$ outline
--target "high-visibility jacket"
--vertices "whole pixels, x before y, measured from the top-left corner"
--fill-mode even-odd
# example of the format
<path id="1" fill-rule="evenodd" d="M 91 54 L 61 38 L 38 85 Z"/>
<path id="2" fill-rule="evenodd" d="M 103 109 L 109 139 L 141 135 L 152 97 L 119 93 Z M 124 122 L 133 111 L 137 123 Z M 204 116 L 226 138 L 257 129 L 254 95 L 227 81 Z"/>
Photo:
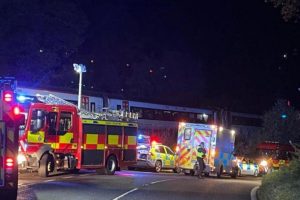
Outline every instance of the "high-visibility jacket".
<path id="1" fill-rule="evenodd" d="M 206 153 L 206 150 L 204 148 L 200 147 L 197 149 L 197 157 L 204 158 Z"/>

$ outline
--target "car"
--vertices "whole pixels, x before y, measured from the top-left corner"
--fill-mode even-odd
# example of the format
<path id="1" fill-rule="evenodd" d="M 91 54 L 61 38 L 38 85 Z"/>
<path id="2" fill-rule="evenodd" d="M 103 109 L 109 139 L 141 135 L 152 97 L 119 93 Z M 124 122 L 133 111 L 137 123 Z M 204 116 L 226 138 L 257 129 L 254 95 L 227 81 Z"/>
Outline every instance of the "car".
<path id="1" fill-rule="evenodd" d="M 145 168 L 154 169 L 155 172 L 159 172 L 163 169 L 171 169 L 175 172 L 178 172 L 178 168 L 177 168 L 175 160 L 176 160 L 176 155 L 171 149 L 171 148 L 165 145 L 154 142 L 153 141 L 151 145 L 148 149 L 145 145 L 145 147 L 138 150 L 137 163 L 135 167 L 138 168 Z"/>
<path id="2" fill-rule="evenodd" d="M 249 160 L 243 159 L 244 160 L 239 160 L 238 163 L 238 176 L 247 175 L 258 176 L 260 173 L 259 165 L 255 162 L 253 160 Z"/>

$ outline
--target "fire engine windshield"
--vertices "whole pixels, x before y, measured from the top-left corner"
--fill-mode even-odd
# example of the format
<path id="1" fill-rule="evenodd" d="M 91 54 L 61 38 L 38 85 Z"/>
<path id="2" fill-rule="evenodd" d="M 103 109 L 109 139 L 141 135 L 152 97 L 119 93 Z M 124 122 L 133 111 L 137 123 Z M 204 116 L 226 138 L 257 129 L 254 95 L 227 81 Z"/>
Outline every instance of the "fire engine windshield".
<path id="1" fill-rule="evenodd" d="M 42 129 L 44 125 L 45 117 L 45 112 L 42 110 L 40 110 L 36 109 L 38 110 L 33 110 L 32 113 L 30 124 L 30 129 L 32 132 L 36 132 Z"/>

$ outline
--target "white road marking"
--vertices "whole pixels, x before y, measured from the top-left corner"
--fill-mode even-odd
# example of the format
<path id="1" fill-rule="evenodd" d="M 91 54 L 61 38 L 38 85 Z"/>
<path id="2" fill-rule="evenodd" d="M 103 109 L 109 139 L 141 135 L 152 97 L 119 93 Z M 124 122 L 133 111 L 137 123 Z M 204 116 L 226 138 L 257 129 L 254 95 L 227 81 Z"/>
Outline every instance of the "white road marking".
<path id="1" fill-rule="evenodd" d="M 47 182 L 56 181 L 54 179 L 51 179 L 43 181 L 43 182 Z"/>
<path id="2" fill-rule="evenodd" d="M 259 187 L 260 186 L 258 186 L 254 187 L 251 191 L 250 196 L 251 196 L 251 200 L 257 200 L 257 196 L 255 195 L 257 195 L 257 191 Z"/>
<path id="3" fill-rule="evenodd" d="M 127 195 L 139 189 L 140 188 L 135 188 L 133 189 L 132 189 L 121 195 L 113 199 L 114 200 L 118 200 Z M 166 180 L 162 180 L 151 182 L 150 184 L 146 184 L 142 185 L 142 187 L 146 187 L 150 185 L 154 185 L 153 184 L 169 181 L 174 179 L 164 179 Z"/>
<path id="4" fill-rule="evenodd" d="M 74 178 L 71 176 L 65 176 L 67 177 L 63 177 L 61 178 L 67 179 Z"/>
<path id="5" fill-rule="evenodd" d="M 113 199 L 114 200 L 118 200 L 127 195 L 139 189 L 137 188 L 135 188 L 131 190 Z"/>
<path id="6" fill-rule="evenodd" d="M 151 185 L 154 184 L 168 181 L 173 180 L 171 179 L 164 179 L 166 180 L 161 180 L 152 182 L 150 183 Z"/>
<path id="7" fill-rule="evenodd" d="M 90 176 L 92 174 L 81 174 L 78 176 Z"/>

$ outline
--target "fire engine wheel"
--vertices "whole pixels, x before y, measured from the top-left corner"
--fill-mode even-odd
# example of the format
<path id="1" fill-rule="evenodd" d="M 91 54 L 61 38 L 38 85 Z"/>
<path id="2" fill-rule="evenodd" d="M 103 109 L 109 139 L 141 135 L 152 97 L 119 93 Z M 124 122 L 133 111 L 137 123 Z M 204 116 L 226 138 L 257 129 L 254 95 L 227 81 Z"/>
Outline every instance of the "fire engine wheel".
<path id="1" fill-rule="evenodd" d="M 155 166 L 155 170 L 158 174 L 161 170 L 162 168 L 162 162 L 160 161 L 156 161 Z"/>
<path id="2" fill-rule="evenodd" d="M 41 159 L 40 161 L 40 165 L 38 171 L 39 176 L 44 177 L 48 177 L 50 172 L 53 172 L 54 170 L 54 161 L 51 155 L 47 154 L 44 154 Z"/>
<path id="3" fill-rule="evenodd" d="M 117 168 L 117 162 L 114 156 L 110 156 L 107 160 L 106 167 L 106 174 L 110 175 L 114 175 Z"/>

